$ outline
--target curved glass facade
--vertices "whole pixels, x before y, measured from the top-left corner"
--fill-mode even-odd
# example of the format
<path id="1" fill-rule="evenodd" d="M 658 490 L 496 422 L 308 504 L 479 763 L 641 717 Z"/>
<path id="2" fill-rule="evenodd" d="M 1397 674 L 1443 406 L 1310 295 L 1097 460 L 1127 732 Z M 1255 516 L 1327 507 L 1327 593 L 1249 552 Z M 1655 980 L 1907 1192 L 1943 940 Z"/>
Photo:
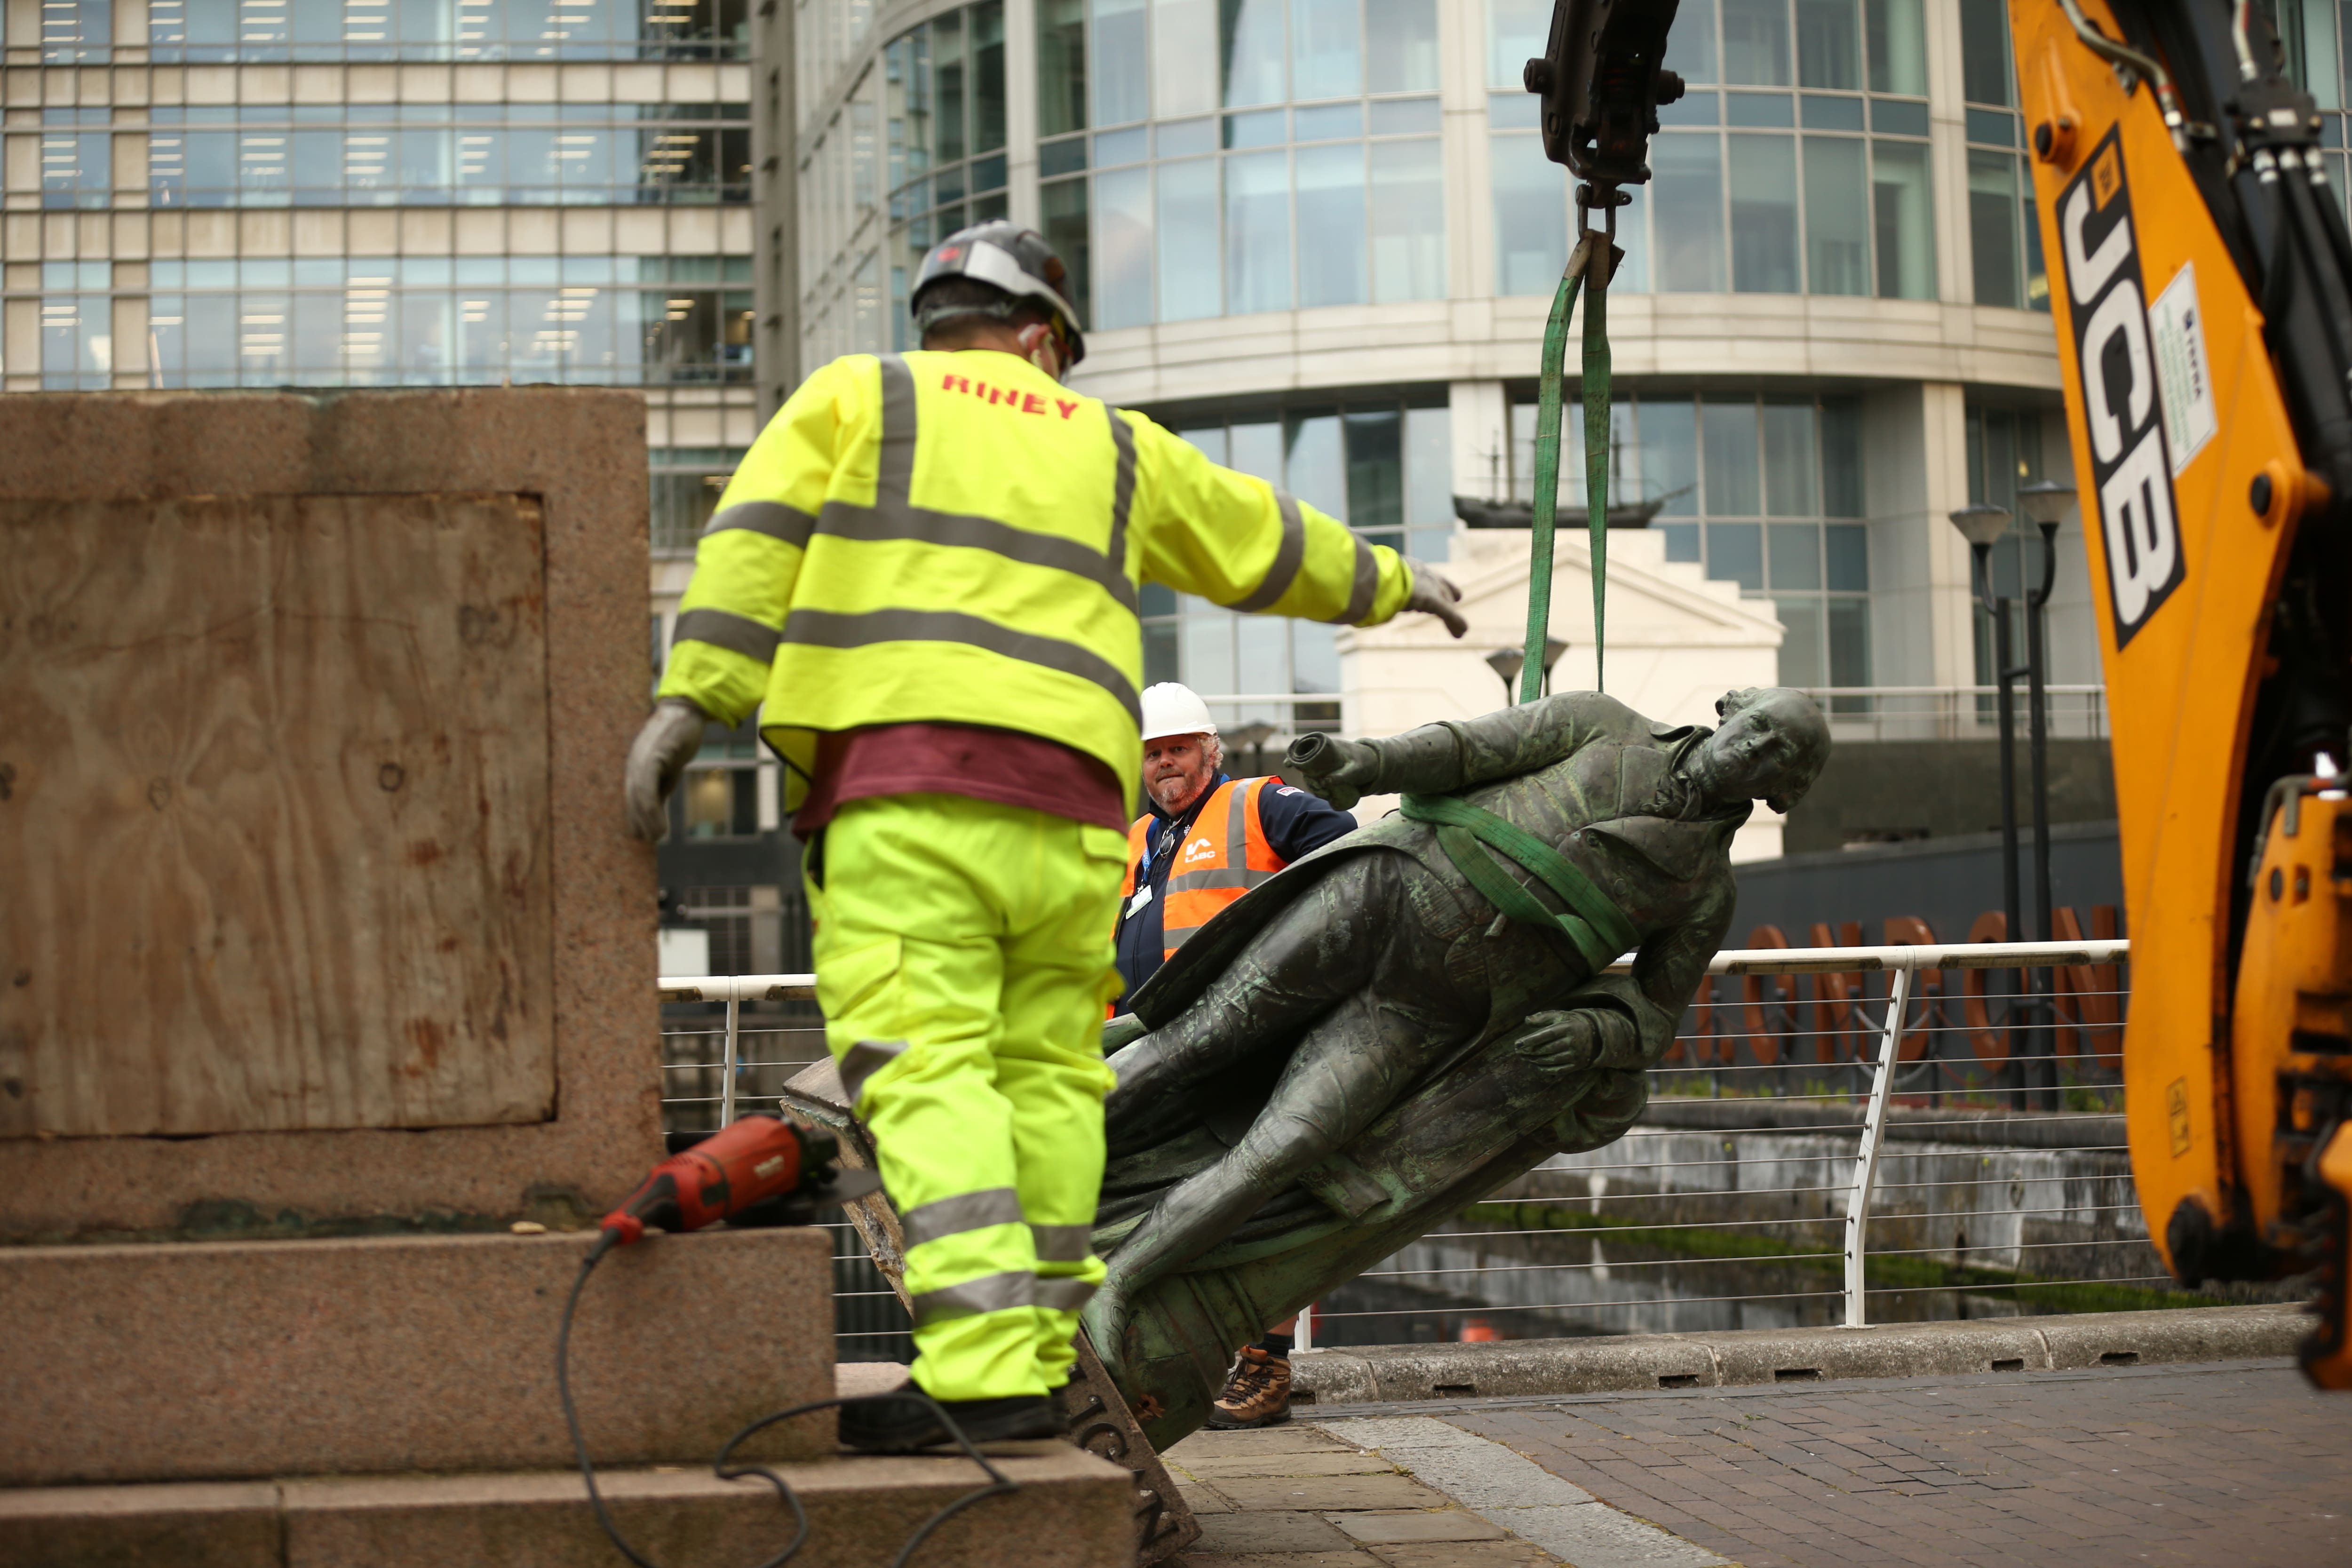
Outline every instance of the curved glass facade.
<path id="1" fill-rule="evenodd" d="M 1628 254 L 1621 287 L 1664 292 L 1822 293 L 1926 300 L 1937 295 L 1922 0 L 1685 0 L 1666 55 L 1690 85 L 1682 100 L 1664 108 L 1650 157 L 1654 178 L 1619 216 L 1619 241 Z M 1519 85 L 1520 64 L 1541 50 L 1550 8 L 1523 0 L 1498 0 L 1490 12 L 1488 118 L 1493 152 L 1497 293 L 1549 295 L 1566 261 L 1571 216 L 1562 171 L 1543 159 L 1532 99 Z"/>
<path id="2" fill-rule="evenodd" d="M 907 293 L 926 253 L 940 239 L 969 224 L 1005 216 L 1007 208 L 1005 67 L 1003 0 L 988 1 L 940 15 L 892 42 L 884 52 L 893 343 L 900 349 L 911 347 Z"/>
<path id="3" fill-rule="evenodd" d="M 1097 328 L 1108 329 L 1295 309 L 1439 300 L 1447 294 L 1435 0 L 1048 0 L 1039 8 L 1039 161 L 1044 228 L 1066 256 L 1083 255 Z"/>
<path id="4" fill-rule="evenodd" d="M 1008 36 L 1001 0 L 941 10 L 890 37 L 859 40 L 868 11 L 813 0 L 800 37 L 835 61 L 802 138 L 803 362 L 909 343 L 906 290 L 925 249 L 959 224 L 1003 214 L 1042 228 L 1071 267 L 1094 351 L 1080 380 L 1154 414 L 1217 457 L 1284 486 L 1420 557 L 1458 556 L 1454 499 L 1526 500 L 1531 482 L 1532 375 L 1543 314 L 1572 247 L 1571 180 L 1544 156 L 1521 69 L 1549 30 L 1550 0 L 1034 0 L 1034 27 Z M 1618 500 L 1654 502 L 1664 563 L 1727 585 L 1780 621 L 1780 678 L 1814 688 L 1972 681 L 1973 610 L 1937 528 L 1944 511 L 2040 468 L 2060 441 L 2047 297 L 2001 0 L 1682 0 L 1667 58 L 1689 84 L 1652 142 L 1653 177 L 1618 215 L 1618 371 L 1611 460 Z M 1164 594 L 1147 602 L 1149 671 L 1225 698 L 1236 721 L 1303 721 L 1342 684 L 1328 628 L 1258 625 Z M 2303 0 L 2305 51 L 2331 59 L 2338 47 L 2333 6 Z M 1580 426 L 1570 398 L 1561 504 L 1581 507 Z"/>

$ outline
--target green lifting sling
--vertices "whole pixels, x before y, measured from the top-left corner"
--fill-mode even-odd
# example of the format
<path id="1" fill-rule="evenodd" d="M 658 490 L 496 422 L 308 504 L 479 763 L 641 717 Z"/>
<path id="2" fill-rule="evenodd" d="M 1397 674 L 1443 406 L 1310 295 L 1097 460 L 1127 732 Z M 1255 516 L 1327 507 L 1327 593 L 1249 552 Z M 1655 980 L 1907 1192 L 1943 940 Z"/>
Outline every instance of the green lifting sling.
<path id="1" fill-rule="evenodd" d="M 1620 909 L 1578 868 L 1541 839 L 1501 817 L 1454 796 L 1406 794 L 1401 799 L 1401 813 L 1410 819 L 1434 825 L 1441 847 L 1477 890 L 1507 918 L 1565 936 L 1588 963 L 1594 975 L 1638 943 L 1639 932 Z M 1543 881 L 1569 907 L 1564 913 L 1548 910 L 1495 861 L 1486 846 L 1501 851 Z"/>
<path id="2" fill-rule="evenodd" d="M 1571 256 L 1549 314 L 1539 368 L 1539 394 L 1534 440 L 1534 486 L 1527 644 L 1520 677 L 1519 702 L 1532 702 L 1541 695 L 1550 603 L 1563 401 L 1562 381 L 1568 325 L 1580 291 L 1585 304 L 1581 383 L 1588 502 L 1588 529 L 1594 613 L 1595 689 L 1603 689 L 1604 623 L 1612 363 L 1606 332 L 1606 297 L 1614 254 L 1610 233 L 1587 228 Z"/>

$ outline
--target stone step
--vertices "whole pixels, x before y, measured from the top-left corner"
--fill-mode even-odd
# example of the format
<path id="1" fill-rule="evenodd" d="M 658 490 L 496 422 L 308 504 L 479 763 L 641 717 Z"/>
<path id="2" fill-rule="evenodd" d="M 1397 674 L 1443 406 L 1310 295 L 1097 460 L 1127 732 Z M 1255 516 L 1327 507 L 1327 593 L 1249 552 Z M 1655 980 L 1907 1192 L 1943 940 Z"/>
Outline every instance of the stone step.
<path id="1" fill-rule="evenodd" d="M 553 1376 L 559 1315 L 594 1233 L 0 1248 L 0 1314 L 10 1342 L 0 1369 L 0 1487 L 406 1471 L 559 1468 L 572 1462 Z M 601 1465 L 708 1460 L 734 1432 L 773 1410 L 833 1394 L 832 1243 L 824 1230 L 795 1228 L 658 1236 L 605 1258 L 583 1294 L 572 1344 L 572 1382 L 593 1454 Z M 824 1410 L 773 1430 L 760 1458 L 814 1458 L 832 1452 L 832 1413 Z"/>
<path id="2" fill-rule="evenodd" d="M 596 1522 L 576 1470 L 513 1473 L 56 1488 L 0 1491 L 0 1563 L 73 1568 L 610 1568 L 622 1561 Z M 1057 1441 L 992 1447 L 991 1456 L 1019 1492 L 983 1500 L 945 1522 L 916 1556 L 922 1568 L 1127 1568 L 1133 1559 L 1128 1474 L 1114 1465 Z M 687 1469 L 601 1469 L 597 1479 L 620 1530 L 641 1555 L 667 1568 L 745 1568 L 777 1554 L 792 1541 L 793 1520 L 770 1486 L 758 1479 L 723 1483 L 702 1466 Z M 969 1459 L 929 1458 L 853 1458 L 776 1466 L 806 1509 L 812 1534 L 792 1568 L 887 1568 L 906 1539 L 931 1514 L 987 1481 Z"/>

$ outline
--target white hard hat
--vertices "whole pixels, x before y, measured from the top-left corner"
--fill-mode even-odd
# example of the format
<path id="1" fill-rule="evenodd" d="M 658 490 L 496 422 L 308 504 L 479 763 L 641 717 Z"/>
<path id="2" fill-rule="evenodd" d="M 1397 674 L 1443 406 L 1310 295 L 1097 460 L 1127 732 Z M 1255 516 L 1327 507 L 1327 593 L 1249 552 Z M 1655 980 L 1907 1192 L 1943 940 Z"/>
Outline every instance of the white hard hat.
<path id="1" fill-rule="evenodd" d="M 1187 687 L 1173 681 L 1149 686 L 1141 694 L 1141 739 L 1147 742 L 1156 739 L 1186 734 L 1218 734 L 1217 728 L 1202 699 Z"/>

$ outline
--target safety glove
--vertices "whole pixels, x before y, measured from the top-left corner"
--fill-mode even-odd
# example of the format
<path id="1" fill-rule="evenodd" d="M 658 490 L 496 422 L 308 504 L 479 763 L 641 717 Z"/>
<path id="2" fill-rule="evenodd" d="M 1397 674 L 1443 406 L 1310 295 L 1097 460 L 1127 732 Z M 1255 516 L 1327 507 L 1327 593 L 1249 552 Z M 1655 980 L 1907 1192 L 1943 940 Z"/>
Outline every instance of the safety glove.
<path id="1" fill-rule="evenodd" d="M 698 706 L 685 698 L 670 697 L 659 700 L 633 743 L 627 760 L 625 777 L 625 798 L 629 832 L 650 843 L 659 843 L 667 835 L 668 822 L 666 802 L 686 766 L 700 749 L 709 718 Z"/>
<path id="2" fill-rule="evenodd" d="M 1458 639 L 1466 634 L 1469 624 L 1457 607 L 1461 597 L 1460 590 L 1447 578 L 1433 568 L 1420 561 L 1408 559 L 1411 574 L 1411 589 L 1403 609 L 1433 615 L 1444 624 L 1453 637 Z"/>
<path id="3" fill-rule="evenodd" d="M 1379 775 L 1380 755 L 1372 746 L 1315 731 L 1297 738 L 1286 752 L 1284 773 L 1302 777 L 1312 792 L 1338 810 L 1351 810 Z"/>

